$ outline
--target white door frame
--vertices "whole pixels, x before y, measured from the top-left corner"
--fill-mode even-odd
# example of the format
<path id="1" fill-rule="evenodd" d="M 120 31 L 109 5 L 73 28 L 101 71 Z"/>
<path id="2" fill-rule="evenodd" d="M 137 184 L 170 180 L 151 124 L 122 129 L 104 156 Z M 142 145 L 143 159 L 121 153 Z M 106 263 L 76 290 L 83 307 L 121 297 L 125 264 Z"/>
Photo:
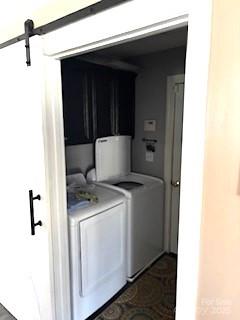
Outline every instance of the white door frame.
<path id="1" fill-rule="evenodd" d="M 185 74 L 178 74 L 176 75 L 172 75 L 167 77 L 167 94 L 166 111 L 165 124 L 166 122 L 165 129 L 165 136 L 164 159 L 164 171 L 165 193 L 165 214 L 164 231 L 165 229 L 164 238 L 164 248 L 166 252 L 170 252 L 171 240 L 171 189 L 172 191 L 171 183 L 172 161 L 172 148 L 174 124 L 174 106 L 172 102 L 172 91 L 176 83 L 184 83 L 185 79 Z"/>
<path id="2" fill-rule="evenodd" d="M 210 44 L 211 16 L 212 0 L 205 0 L 198 2 L 170 0 L 167 2 L 163 0 L 153 1 L 133 0 L 55 31 L 43 37 L 43 46 L 46 57 L 45 71 L 46 75 L 46 97 L 44 110 L 45 120 L 44 130 L 46 161 L 46 172 L 49 182 L 49 199 L 51 206 L 55 271 L 54 276 L 57 320 L 70 320 L 70 300 L 68 252 L 68 228 L 67 224 L 64 145 L 60 64 L 59 59 L 120 43 L 177 28 L 189 24 L 185 80 L 185 95 L 183 129 L 181 193 L 179 236 L 177 295 L 177 302 L 176 319 L 194 319 L 196 310 L 198 281 L 198 270 L 202 198 L 203 163 L 204 153 L 205 121 Z M 189 199 L 190 191 L 194 195 Z"/>

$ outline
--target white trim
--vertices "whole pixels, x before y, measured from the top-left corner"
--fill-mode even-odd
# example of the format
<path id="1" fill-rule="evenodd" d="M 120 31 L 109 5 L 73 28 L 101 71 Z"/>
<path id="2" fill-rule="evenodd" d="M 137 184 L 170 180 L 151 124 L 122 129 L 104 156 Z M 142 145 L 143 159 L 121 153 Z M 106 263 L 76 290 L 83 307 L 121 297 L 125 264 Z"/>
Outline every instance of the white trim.
<path id="1" fill-rule="evenodd" d="M 67 227 L 65 183 L 64 144 L 63 130 L 61 84 L 59 63 L 55 60 L 71 55 L 90 51 L 114 44 L 165 31 L 169 28 L 177 28 L 187 22 L 187 14 L 183 20 L 183 15 L 189 12 L 189 29 L 185 81 L 185 95 L 183 129 L 182 165 L 179 236 L 177 295 L 177 301 L 176 320 L 187 319 L 195 319 L 198 283 L 198 269 L 200 250 L 200 228 L 202 204 L 202 191 L 206 105 L 211 22 L 211 10 L 212 0 L 190 3 L 193 7 L 185 11 L 187 1 L 153 1 L 133 0 L 122 5 L 95 16 L 90 19 L 85 19 L 51 34 L 44 36 L 44 51 L 46 55 L 51 56 L 47 64 L 48 88 L 46 113 L 50 119 L 46 119 L 47 123 L 45 127 L 47 140 L 45 138 L 45 149 L 49 163 L 48 176 L 51 189 L 50 197 L 52 212 L 52 223 L 53 230 L 56 290 L 59 298 L 56 302 L 59 315 L 58 320 L 70 320 L 69 280 L 69 270 L 66 261 L 68 257 L 67 236 Z M 107 19 L 115 19 L 111 25 Z M 84 27 L 90 20 L 89 29 Z M 138 11 L 138 6 L 142 9 Z M 132 13 L 130 8 L 134 8 Z M 124 19 L 124 23 L 120 22 Z"/>
<path id="2" fill-rule="evenodd" d="M 166 252 L 170 252 L 171 224 L 171 181 L 172 159 L 172 150 L 173 136 L 174 106 L 172 97 L 175 84 L 182 83 L 184 84 L 185 74 L 180 74 L 167 77 L 167 94 L 165 126 L 165 136 L 164 159 L 164 171 L 165 193 L 165 207 L 164 238 L 164 248 Z"/>
<path id="3" fill-rule="evenodd" d="M 208 78 L 210 55 L 212 7 L 212 0 L 203 0 L 199 2 L 193 1 L 191 4 L 188 27 L 188 40 L 186 60 L 185 77 L 184 111 L 183 118 L 182 158 L 181 167 L 181 182 L 179 224 L 178 250 L 177 291 L 176 320 L 190 319 L 192 320 L 196 318 L 199 274 L 200 246 L 200 236 L 202 209 L 203 187 L 203 170 L 204 166 L 206 109 L 207 105 L 208 85 Z"/>
<path id="4" fill-rule="evenodd" d="M 188 16 L 186 15 L 182 15 L 173 19 L 165 20 L 167 21 L 162 21 L 153 25 L 142 28 L 124 33 L 105 39 L 101 41 L 94 41 L 91 43 L 84 44 L 75 48 L 70 49 L 59 52 L 55 52 L 48 54 L 49 58 L 51 56 L 57 59 L 60 58 L 65 58 L 80 54 L 87 53 L 97 50 L 120 44 L 150 36 L 176 29 L 182 27 L 187 26 Z"/>
<path id="5" fill-rule="evenodd" d="M 63 120 L 62 111 L 62 99 L 61 76 L 60 61 L 45 57 L 45 103 L 43 111 L 44 119 L 44 126 L 43 130 L 44 134 L 45 158 L 45 166 L 47 175 L 51 222 L 52 226 L 53 252 L 53 258 L 54 272 L 53 276 L 55 300 L 55 312 L 56 316 L 55 320 L 71 320 L 70 284 L 70 276 L 68 238 L 68 229 L 66 195 L 65 159 L 64 144 Z"/>
<path id="6" fill-rule="evenodd" d="M 63 58 L 72 55 L 72 51 L 63 53 L 65 55 L 57 54 L 53 57 L 46 57 L 46 95 L 45 118 L 46 124 L 44 129 L 45 133 L 45 151 L 48 164 L 47 169 L 49 177 L 49 191 L 50 205 L 52 213 L 53 238 L 54 266 L 54 277 L 57 320 L 70 320 L 71 309 L 70 298 L 69 275 L 70 272 L 68 263 L 66 261 L 69 256 L 68 243 L 68 239 L 66 203 L 65 161 L 62 107 L 61 74 L 59 58 Z M 120 36 L 116 35 L 116 37 L 97 43 L 91 45 L 91 49 L 99 47 L 106 46 L 106 41 L 110 45 L 118 42 Z M 155 25 L 155 32 L 158 33 L 169 30 L 169 22 L 166 23 L 162 22 L 158 24 L 158 29 Z M 177 17 L 176 20 L 171 21 L 171 28 L 183 27 L 183 21 Z M 131 33 L 131 40 L 136 40 L 141 30 L 137 30 Z M 129 34 L 121 35 L 122 42 L 130 39 Z M 89 51 L 89 47 L 85 46 L 78 49 L 82 54 L 85 50 Z M 149 28 L 149 35 L 152 35 L 152 25 Z M 144 28 L 144 35 L 148 34 L 146 28 Z M 186 25 L 186 18 L 184 18 L 184 25 Z"/>
<path id="7" fill-rule="evenodd" d="M 149 35 L 153 32 L 158 32 L 165 27 L 158 24 L 164 24 L 169 27 L 174 26 L 176 19 L 180 25 L 180 21 L 186 25 L 189 8 L 189 0 L 161 0 L 131 0 L 95 15 L 90 16 L 77 22 L 52 32 L 44 36 L 44 51 L 47 56 L 66 56 L 69 54 L 75 54 L 80 52 L 80 48 L 84 48 L 85 53 L 88 45 L 95 44 L 95 48 L 103 46 L 107 40 L 108 45 L 120 40 L 125 41 L 133 37 L 140 36 Z M 130 33 L 135 32 L 134 36 Z"/>

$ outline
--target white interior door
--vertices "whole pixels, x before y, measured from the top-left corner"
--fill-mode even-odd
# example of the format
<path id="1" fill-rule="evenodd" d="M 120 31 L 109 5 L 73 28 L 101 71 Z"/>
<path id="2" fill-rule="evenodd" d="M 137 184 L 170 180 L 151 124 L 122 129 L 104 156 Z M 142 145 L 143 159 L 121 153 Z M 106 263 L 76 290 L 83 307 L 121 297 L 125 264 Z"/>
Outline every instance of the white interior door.
<path id="1" fill-rule="evenodd" d="M 172 159 L 171 182 L 171 226 L 170 237 L 171 235 L 170 244 L 170 251 L 177 254 L 178 240 L 179 212 L 180 188 L 181 162 L 182 138 L 183 113 L 184 97 L 184 83 L 179 83 L 174 84 L 174 102 L 173 125 L 173 131 L 172 154 Z"/>
<path id="2" fill-rule="evenodd" d="M 1 158 L 0 175 L 1 179 L 0 188 L 1 195 L 0 208 L 0 302 L 19 320 L 53 320 L 54 316 L 52 312 L 51 280 L 51 248 L 49 236 L 50 232 L 50 224 L 48 220 L 46 200 L 42 125 L 42 93 L 43 89 L 42 78 L 41 50 L 40 39 L 34 36 L 31 40 L 31 53 L 32 67 L 26 67 L 25 46 L 23 41 L 0 50 L 0 83 L 1 93 L 0 124 Z M 40 194 L 41 200 L 34 200 L 35 221 L 41 220 L 43 225 L 37 227 L 35 236 L 31 235 L 30 221 L 29 190 L 33 190 L 34 196 Z"/>

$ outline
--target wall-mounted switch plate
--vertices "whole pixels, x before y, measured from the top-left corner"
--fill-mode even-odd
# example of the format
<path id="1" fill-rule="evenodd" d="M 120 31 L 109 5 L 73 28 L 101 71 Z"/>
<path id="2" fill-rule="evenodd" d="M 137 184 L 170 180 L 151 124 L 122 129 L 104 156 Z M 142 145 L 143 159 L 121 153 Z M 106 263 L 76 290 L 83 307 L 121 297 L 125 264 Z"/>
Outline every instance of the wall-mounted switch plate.
<path id="1" fill-rule="evenodd" d="M 154 162 L 154 153 L 150 151 L 146 151 L 145 160 L 148 162 Z"/>
<path id="2" fill-rule="evenodd" d="M 153 132 L 156 131 L 156 120 L 144 120 L 144 131 L 149 131 Z"/>

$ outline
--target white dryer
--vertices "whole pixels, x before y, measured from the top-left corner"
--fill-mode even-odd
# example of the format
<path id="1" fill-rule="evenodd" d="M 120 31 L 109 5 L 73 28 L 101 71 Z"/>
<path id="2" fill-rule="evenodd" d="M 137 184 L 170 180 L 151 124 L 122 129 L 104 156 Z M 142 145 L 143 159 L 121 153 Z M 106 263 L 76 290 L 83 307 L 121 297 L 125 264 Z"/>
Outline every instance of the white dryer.
<path id="1" fill-rule="evenodd" d="M 126 205 L 125 197 L 120 193 L 102 186 L 92 185 L 86 185 L 86 187 L 81 186 L 81 191 L 85 191 L 92 194 L 97 201 L 92 202 L 77 209 L 68 214 L 69 227 L 70 247 L 71 285 L 73 320 L 84 320 L 97 310 L 125 285 L 127 280 L 126 269 Z"/>
<path id="2" fill-rule="evenodd" d="M 127 270 L 128 280 L 131 281 L 134 279 L 163 253 L 163 239 L 164 207 L 164 185 L 163 180 L 153 177 L 130 172 L 131 154 L 131 138 L 128 136 L 114 136 L 97 139 L 95 147 L 96 176 L 97 184 L 107 186 L 113 190 L 119 191 L 124 194 L 127 200 Z"/>

